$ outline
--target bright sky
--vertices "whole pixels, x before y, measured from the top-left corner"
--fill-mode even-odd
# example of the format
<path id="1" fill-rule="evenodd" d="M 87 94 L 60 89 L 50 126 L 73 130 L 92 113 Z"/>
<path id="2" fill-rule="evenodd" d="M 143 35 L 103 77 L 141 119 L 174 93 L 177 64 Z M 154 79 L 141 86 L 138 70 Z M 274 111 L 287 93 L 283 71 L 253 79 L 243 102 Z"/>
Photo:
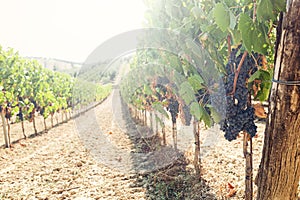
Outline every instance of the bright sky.
<path id="1" fill-rule="evenodd" d="M 1 21 L 0 28 L 0 45 L 5 48 L 11 47 L 18 51 L 23 56 L 34 56 L 56 58 L 72 61 L 83 62 L 94 49 L 106 40 L 118 34 L 138 28 L 142 28 L 142 22 L 144 17 L 145 7 L 142 0 L 0 0 L 0 17 Z"/>

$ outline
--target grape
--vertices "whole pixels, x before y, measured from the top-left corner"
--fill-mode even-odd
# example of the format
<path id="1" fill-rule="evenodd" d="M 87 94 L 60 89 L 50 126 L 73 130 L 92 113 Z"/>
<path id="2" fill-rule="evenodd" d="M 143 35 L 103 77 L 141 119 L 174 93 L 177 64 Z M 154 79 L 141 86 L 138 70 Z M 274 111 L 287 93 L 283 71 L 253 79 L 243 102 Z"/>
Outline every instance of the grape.
<path id="1" fill-rule="evenodd" d="M 18 111 L 20 112 L 17 114 L 17 118 L 18 116 L 21 122 L 22 120 L 23 122 L 24 118 L 22 111 Z"/>
<path id="2" fill-rule="evenodd" d="M 34 108 L 37 108 L 37 104 L 35 100 L 31 100 L 32 104 L 33 102 Z"/>
<path id="3" fill-rule="evenodd" d="M 10 120 L 12 116 L 11 111 L 12 103 L 10 102 L 8 102 L 6 107 L 5 108 L 5 118 L 9 119 Z"/>
<path id="4" fill-rule="evenodd" d="M 254 108 L 250 105 L 248 105 L 248 98 L 249 92 L 247 88 L 247 80 L 257 69 L 256 63 L 253 58 L 258 58 L 259 54 L 254 54 L 252 58 L 249 54 L 245 59 L 241 67 L 236 84 L 236 89 L 233 95 L 231 93 L 233 89 L 235 74 L 234 69 L 237 69 L 243 54 L 236 56 L 238 49 L 233 49 L 230 56 L 229 60 L 225 68 L 226 72 L 226 76 L 224 78 L 224 85 L 227 96 L 226 97 L 226 110 L 225 119 L 220 122 L 220 129 L 225 132 L 224 137 L 229 141 L 235 140 L 241 131 L 245 131 L 253 137 L 256 136 L 257 128 L 254 122 Z"/>
<path id="5" fill-rule="evenodd" d="M 187 126 L 189 126 L 192 118 L 192 115 L 190 114 L 190 110 L 188 106 L 187 105 L 183 105 L 181 111 L 181 115 L 180 115 L 182 123 Z"/>
<path id="6" fill-rule="evenodd" d="M 30 112 L 29 115 L 30 120 L 33 116 L 33 112 Z"/>
<path id="7" fill-rule="evenodd" d="M 159 85 L 166 85 L 170 82 L 168 78 L 166 77 L 162 77 L 158 76 L 157 79 L 158 86 Z"/>
<path id="8" fill-rule="evenodd" d="M 44 116 L 43 115 L 45 111 L 45 108 L 43 106 L 40 110 L 40 115 Z"/>
<path id="9" fill-rule="evenodd" d="M 169 103 L 167 109 L 170 113 L 172 118 L 172 122 L 175 123 L 176 123 L 177 113 L 178 115 L 179 109 L 179 104 L 177 100 L 175 100 L 172 96 L 169 100 Z"/>

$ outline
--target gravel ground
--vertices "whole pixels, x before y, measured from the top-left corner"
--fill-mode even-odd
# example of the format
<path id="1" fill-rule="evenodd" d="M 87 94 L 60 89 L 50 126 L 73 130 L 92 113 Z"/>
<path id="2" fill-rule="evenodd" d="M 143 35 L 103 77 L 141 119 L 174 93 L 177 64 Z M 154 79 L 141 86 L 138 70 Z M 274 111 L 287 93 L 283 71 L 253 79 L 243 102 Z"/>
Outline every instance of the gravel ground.
<path id="1" fill-rule="evenodd" d="M 193 145 L 188 146 L 189 137 L 184 135 L 190 129 L 186 127 L 179 127 L 178 138 L 178 145 L 179 151 L 174 152 L 171 139 L 166 147 L 160 145 L 160 138 L 155 136 L 145 127 L 135 126 L 143 135 L 137 135 L 132 124 L 122 121 L 122 116 L 126 115 L 128 120 L 128 114 L 123 109 L 115 98 L 117 96 L 110 96 L 106 101 L 78 118 L 59 125 L 51 129 L 46 133 L 40 132 L 38 136 L 33 136 L 25 140 L 21 139 L 9 149 L 0 148 L 0 199 L 177 199 L 225 199 L 229 191 L 228 182 L 233 186 L 237 193 L 229 199 L 243 199 L 244 191 L 245 163 L 242 150 L 242 137 L 230 143 L 223 138 L 222 133 L 216 129 L 202 130 L 201 135 L 201 177 L 196 177 L 193 171 L 193 166 L 189 161 L 193 159 Z M 259 164 L 263 143 L 264 123 L 258 123 L 258 137 L 253 140 L 253 165 L 255 178 Z M 12 140 L 16 140 L 22 137 L 20 124 L 13 124 L 12 129 Z M 31 124 L 26 123 L 26 131 L 32 134 Z M 43 127 L 41 119 L 38 119 L 37 124 L 41 132 Z M 168 138 L 170 138 L 170 128 L 168 128 Z M 256 186 L 253 191 L 256 195 Z M 2 137 L 0 143 L 4 143 Z"/>

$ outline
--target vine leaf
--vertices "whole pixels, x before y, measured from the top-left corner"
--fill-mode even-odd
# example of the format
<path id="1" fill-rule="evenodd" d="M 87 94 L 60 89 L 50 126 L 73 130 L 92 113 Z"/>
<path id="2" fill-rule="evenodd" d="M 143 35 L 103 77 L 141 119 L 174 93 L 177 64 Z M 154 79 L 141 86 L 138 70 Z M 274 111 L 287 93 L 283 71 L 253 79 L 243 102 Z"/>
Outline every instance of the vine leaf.
<path id="1" fill-rule="evenodd" d="M 197 91 L 204 88 L 204 86 L 202 85 L 204 82 L 203 80 L 199 75 L 195 74 L 195 75 L 188 77 L 188 81 L 194 90 L 195 91 Z"/>
<path id="2" fill-rule="evenodd" d="M 184 82 L 180 85 L 180 86 L 179 94 L 182 98 L 185 102 L 187 106 L 188 105 L 193 101 L 196 99 L 195 98 L 194 92 L 190 84 L 186 81 Z"/>
<path id="3" fill-rule="evenodd" d="M 257 19 L 262 22 L 263 21 L 265 21 L 269 19 L 274 20 L 276 19 L 276 15 L 275 17 L 273 10 L 273 5 L 271 1 L 269 0 L 260 0 L 260 1 L 257 6 Z"/>
<path id="4" fill-rule="evenodd" d="M 213 122 L 210 116 L 206 110 L 201 106 L 200 107 L 202 115 L 201 119 L 202 119 L 206 126 L 211 127 L 213 123 Z"/>
<path id="5" fill-rule="evenodd" d="M 280 11 L 285 12 L 286 10 L 286 1 L 280 0 L 272 0 L 273 5 L 275 10 L 279 12 L 282 12 Z"/>
<path id="6" fill-rule="evenodd" d="M 272 76 L 271 76 L 270 72 L 266 71 L 262 69 L 261 69 L 257 71 L 248 79 L 248 83 L 254 82 L 256 80 L 260 80 L 259 83 L 259 87 L 257 88 L 258 90 L 256 96 L 255 94 L 255 99 L 257 99 L 261 101 L 264 101 L 268 99 L 269 94 L 271 86 L 271 80 Z"/>
<path id="7" fill-rule="evenodd" d="M 196 6 L 194 6 L 191 10 L 191 12 L 196 20 L 197 19 L 198 19 L 202 17 L 202 14 L 203 12 L 200 7 Z"/>
<path id="8" fill-rule="evenodd" d="M 169 119 L 169 115 L 168 114 L 160 102 L 154 102 L 152 105 L 153 108 L 161 114 L 168 119 Z"/>
<path id="9" fill-rule="evenodd" d="M 210 110 L 211 116 L 214 121 L 214 122 L 219 123 L 221 121 L 221 117 L 220 113 L 218 113 L 216 109 L 211 105 L 207 105 L 207 106 Z"/>
<path id="10" fill-rule="evenodd" d="M 149 85 L 145 84 L 144 87 L 144 93 L 147 95 L 151 95 L 152 93 L 152 91 Z"/>
<path id="11" fill-rule="evenodd" d="M 195 117 L 196 117 L 197 120 L 200 120 L 202 115 L 200 106 L 197 102 L 193 102 L 190 107 L 190 113 Z"/>
<path id="12" fill-rule="evenodd" d="M 236 18 L 232 12 L 230 10 L 229 14 L 230 18 L 230 26 L 229 24 L 230 29 L 234 30 L 237 22 L 236 19 Z"/>
<path id="13" fill-rule="evenodd" d="M 238 28 L 241 32 L 242 36 L 242 41 L 248 52 L 252 52 L 252 51 L 260 53 L 264 55 L 268 54 L 267 53 L 267 49 L 268 45 L 266 34 L 263 28 L 264 28 L 261 24 L 259 25 L 255 24 L 250 17 L 246 14 L 241 14 L 239 21 Z"/>
<path id="14" fill-rule="evenodd" d="M 213 123 L 210 116 L 207 112 L 200 104 L 196 102 L 192 102 L 191 106 L 190 107 L 190 112 L 196 119 L 200 121 L 200 120 L 204 120 L 202 121 L 204 122 L 206 126 L 211 127 Z"/>
<path id="15" fill-rule="evenodd" d="M 220 29 L 224 32 L 225 32 L 230 25 L 230 15 L 228 11 L 224 6 L 222 3 L 217 3 L 213 11 L 213 15 L 216 23 Z"/>

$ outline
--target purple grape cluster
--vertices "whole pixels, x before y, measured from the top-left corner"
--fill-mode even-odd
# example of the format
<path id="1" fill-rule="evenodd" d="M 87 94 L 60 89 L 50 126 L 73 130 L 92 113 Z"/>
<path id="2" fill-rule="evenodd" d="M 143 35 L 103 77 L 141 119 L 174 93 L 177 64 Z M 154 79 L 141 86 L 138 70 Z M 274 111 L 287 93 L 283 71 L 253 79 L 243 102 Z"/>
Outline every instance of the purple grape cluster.
<path id="1" fill-rule="evenodd" d="M 179 104 L 177 100 L 172 97 L 169 100 L 168 106 L 167 109 L 170 113 L 172 118 L 172 122 L 175 123 L 176 123 L 177 116 L 179 111 Z"/>
<path id="2" fill-rule="evenodd" d="M 259 55 L 255 54 L 246 56 L 238 76 L 235 92 L 232 94 L 234 82 L 235 72 L 239 64 L 243 54 L 236 56 L 239 48 L 232 50 L 229 61 L 225 68 L 226 72 L 226 76 L 224 78 L 224 84 L 227 96 L 226 97 L 226 110 L 225 119 L 220 122 L 220 126 L 221 130 L 225 132 L 225 138 L 229 141 L 235 140 L 240 132 L 244 131 L 250 134 L 252 138 L 255 134 L 256 136 L 257 128 L 254 122 L 254 109 L 248 101 L 249 96 L 249 92 L 247 86 L 247 80 L 257 69 L 257 65 L 256 61 Z"/>
<path id="3" fill-rule="evenodd" d="M 181 120 L 184 125 L 189 126 L 191 123 L 192 115 L 191 115 L 189 106 L 188 106 L 184 104 L 181 108 L 181 115 L 180 113 Z"/>

